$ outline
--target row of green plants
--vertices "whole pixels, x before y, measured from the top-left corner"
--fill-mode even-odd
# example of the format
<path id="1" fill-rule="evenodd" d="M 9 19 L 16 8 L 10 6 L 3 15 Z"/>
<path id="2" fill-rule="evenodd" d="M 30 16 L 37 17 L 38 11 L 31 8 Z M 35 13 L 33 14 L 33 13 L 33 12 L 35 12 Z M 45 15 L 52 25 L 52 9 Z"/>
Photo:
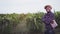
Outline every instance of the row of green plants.
<path id="1" fill-rule="evenodd" d="M 28 14 L 15 14 L 14 12 L 13 14 L 0 14 L 0 32 L 1 34 L 17 34 L 18 33 L 18 34 L 23 34 L 23 32 L 27 32 L 27 33 L 30 32 L 31 33 L 31 32 L 43 32 L 45 28 L 44 28 L 44 23 L 42 22 L 42 18 L 45 13 L 42 12 L 39 12 L 39 13 L 33 13 L 33 14 L 32 13 L 28 13 Z M 58 28 L 60 28 L 60 12 L 55 12 L 54 14 L 55 14 L 55 19 L 56 19 L 56 21 L 58 23 Z M 25 33 L 24 34 L 25 34 Z"/>

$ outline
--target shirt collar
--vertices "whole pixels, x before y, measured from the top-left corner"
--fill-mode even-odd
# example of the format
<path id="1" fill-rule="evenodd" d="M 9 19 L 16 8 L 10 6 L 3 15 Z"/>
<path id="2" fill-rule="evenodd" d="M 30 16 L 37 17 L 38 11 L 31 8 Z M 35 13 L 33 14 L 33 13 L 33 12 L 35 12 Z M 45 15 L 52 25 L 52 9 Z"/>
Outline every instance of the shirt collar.
<path id="1" fill-rule="evenodd" d="M 50 11 L 46 13 L 51 13 L 51 11 Z"/>

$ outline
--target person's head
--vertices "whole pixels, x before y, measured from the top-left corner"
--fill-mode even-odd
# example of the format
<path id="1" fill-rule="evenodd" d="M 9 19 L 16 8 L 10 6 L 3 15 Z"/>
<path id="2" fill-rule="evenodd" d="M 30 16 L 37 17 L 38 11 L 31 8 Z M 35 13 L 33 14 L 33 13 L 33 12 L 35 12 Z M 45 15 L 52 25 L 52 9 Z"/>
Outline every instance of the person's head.
<path id="1" fill-rule="evenodd" d="M 50 5 L 47 5 L 43 8 L 48 12 L 50 12 L 52 8 Z"/>

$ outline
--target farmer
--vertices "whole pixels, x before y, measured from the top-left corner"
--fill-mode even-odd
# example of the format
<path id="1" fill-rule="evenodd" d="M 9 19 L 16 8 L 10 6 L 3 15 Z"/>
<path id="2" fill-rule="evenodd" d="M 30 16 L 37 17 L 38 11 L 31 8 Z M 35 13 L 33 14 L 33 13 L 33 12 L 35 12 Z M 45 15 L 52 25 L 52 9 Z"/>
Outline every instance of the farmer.
<path id="1" fill-rule="evenodd" d="M 53 20 L 55 20 L 54 15 L 51 11 L 52 7 L 49 5 L 47 5 L 43 8 L 45 9 L 47 13 L 43 16 L 42 21 L 44 22 L 45 26 L 45 30 L 44 34 L 55 34 L 54 31 L 54 30 L 51 25 L 52 23 L 53 25 Z M 50 25 L 50 23 L 51 23 L 51 24 Z"/>

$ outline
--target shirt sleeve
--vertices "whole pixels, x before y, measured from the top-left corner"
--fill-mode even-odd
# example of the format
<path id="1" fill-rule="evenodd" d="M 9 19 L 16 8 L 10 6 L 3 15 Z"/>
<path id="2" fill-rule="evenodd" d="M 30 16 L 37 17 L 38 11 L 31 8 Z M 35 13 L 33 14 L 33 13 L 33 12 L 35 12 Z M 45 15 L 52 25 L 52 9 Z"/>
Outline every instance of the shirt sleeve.
<path id="1" fill-rule="evenodd" d="M 54 12 L 53 14 L 52 12 L 49 19 L 51 24 L 51 21 L 52 23 L 54 19 L 55 20 Z"/>
<path id="2" fill-rule="evenodd" d="M 55 20 L 55 17 L 53 12 L 50 17 L 52 19 L 50 20 Z"/>
<path id="3" fill-rule="evenodd" d="M 42 18 L 42 21 L 45 22 L 46 21 L 45 18 L 45 14 Z"/>

